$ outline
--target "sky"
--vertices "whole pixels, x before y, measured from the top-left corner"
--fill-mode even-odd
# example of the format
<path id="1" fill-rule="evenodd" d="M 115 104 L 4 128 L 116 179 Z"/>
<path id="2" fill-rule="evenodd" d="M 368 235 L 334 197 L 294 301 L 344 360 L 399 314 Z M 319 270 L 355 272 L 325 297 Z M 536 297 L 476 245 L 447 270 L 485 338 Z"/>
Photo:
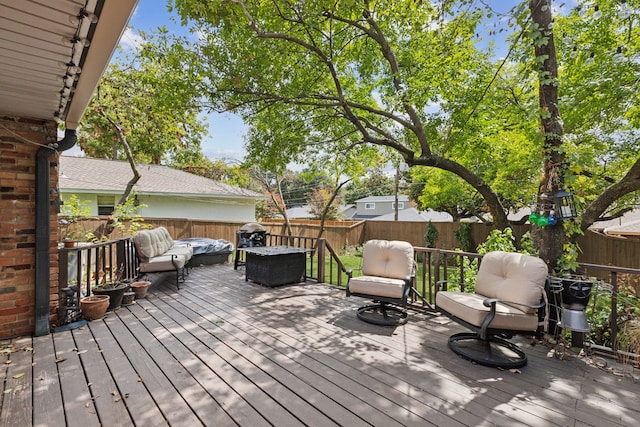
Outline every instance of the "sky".
<path id="1" fill-rule="evenodd" d="M 202 142 L 202 149 L 205 156 L 213 160 L 221 159 L 228 163 L 242 160 L 245 154 L 244 145 L 244 135 L 247 129 L 240 116 L 229 113 L 220 114 L 214 113 L 204 116 L 207 124 L 209 133 Z M 188 30 L 180 25 L 175 13 L 169 14 L 164 0 L 139 0 L 138 5 L 129 23 L 132 28 L 126 31 L 121 40 L 121 44 L 136 45 L 138 30 L 149 32 L 164 24 L 169 30 L 182 35 L 189 35 Z M 488 5 L 497 12 L 495 19 L 506 19 L 499 14 L 507 12 L 515 5 L 523 0 L 484 0 L 483 4 Z M 493 36 L 497 45 L 497 55 L 502 56 L 506 54 L 506 47 L 498 34 L 497 36 Z M 577 2 L 574 0 L 568 0 L 560 3 L 565 4 L 564 9 L 572 7 Z"/>
<path id="2" fill-rule="evenodd" d="M 224 159 L 229 163 L 234 160 L 242 161 L 245 153 L 243 136 L 247 128 L 240 117 L 231 113 L 219 114 L 215 113 L 204 116 L 208 127 L 208 135 L 202 142 L 202 149 L 205 156 L 211 160 Z M 121 44 L 128 44 L 135 45 L 137 40 L 137 31 L 142 30 L 148 33 L 164 24 L 171 31 L 184 35 L 189 35 L 188 30 L 181 26 L 175 13 L 171 14 L 167 11 L 166 2 L 162 0 L 139 0 L 137 7 L 129 23 L 133 30 L 127 30 L 121 40 Z"/>

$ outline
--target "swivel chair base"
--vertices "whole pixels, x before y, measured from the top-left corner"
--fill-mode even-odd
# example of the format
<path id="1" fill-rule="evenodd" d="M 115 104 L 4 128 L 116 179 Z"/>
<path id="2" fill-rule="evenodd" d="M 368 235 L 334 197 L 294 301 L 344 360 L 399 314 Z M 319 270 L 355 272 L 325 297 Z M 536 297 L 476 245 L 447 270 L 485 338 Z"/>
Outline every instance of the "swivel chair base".
<path id="1" fill-rule="evenodd" d="M 394 326 L 401 325 L 406 323 L 408 314 L 405 310 L 382 303 L 375 304 L 361 307 L 357 310 L 357 316 L 360 320 L 377 325 L 388 326 Z"/>
<path id="2" fill-rule="evenodd" d="M 484 340 L 476 333 L 459 333 L 451 336 L 448 341 L 449 348 L 455 353 L 468 360 L 484 366 L 509 369 L 522 367 L 527 364 L 527 356 L 518 346 L 506 340 L 496 336 L 491 336 Z"/>

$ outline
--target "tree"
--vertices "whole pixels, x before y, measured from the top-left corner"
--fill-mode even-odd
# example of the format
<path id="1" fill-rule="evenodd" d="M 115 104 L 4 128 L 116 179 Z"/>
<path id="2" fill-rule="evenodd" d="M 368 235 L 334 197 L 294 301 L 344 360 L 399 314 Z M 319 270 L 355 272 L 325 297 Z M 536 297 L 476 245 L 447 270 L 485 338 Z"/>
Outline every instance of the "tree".
<path id="1" fill-rule="evenodd" d="M 318 150 L 343 152 L 365 146 L 394 150 L 411 167 L 424 166 L 452 173 L 467 184 L 469 194 L 478 194 L 498 229 L 507 226 L 506 207 L 525 204 L 540 187 L 546 191 L 570 184 L 587 204 L 578 227 L 583 230 L 615 202 L 640 189 L 637 147 L 637 85 L 637 30 L 633 20 L 593 19 L 593 11 L 559 16 L 554 24 L 549 0 L 533 0 L 516 5 L 500 31 L 511 32 L 508 54 L 496 61 L 491 50 L 477 47 L 483 23 L 494 18 L 485 4 L 468 1 L 430 2 L 407 0 L 355 2 L 304 1 L 300 2 L 272 1 L 268 2 L 175 0 L 176 7 L 185 19 L 193 19 L 202 31 L 215 35 L 200 46 L 210 84 L 211 107 L 240 112 L 262 135 L 279 137 L 254 140 L 253 149 L 298 161 L 311 146 Z M 563 63 L 558 64 L 554 33 L 562 26 L 563 39 L 579 40 L 582 27 L 597 52 L 623 42 L 629 56 L 626 73 L 617 72 L 611 60 L 601 67 L 625 78 L 628 89 L 616 91 L 613 82 L 604 86 L 606 94 L 581 89 L 589 80 L 607 78 L 576 65 L 562 77 Z M 541 247 L 555 247 L 545 255 L 552 267 L 558 254 L 560 228 L 540 233 Z M 589 141 L 585 148 L 563 136 L 563 110 L 583 141 Z M 621 140 L 604 121 L 613 119 L 630 131 Z M 587 185 L 579 178 L 590 175 L 609 185 Z M 610 0 L 598 4 L 612 16 L 617 3 Z M 567 58 L 573 45 L 560 44 L 560 60 Z M 572 95 L 571 111 L 566 100 L 558 96 L 559 88 Z M 580 124 L 571 118 L 587 118 Z M 613 100 L 624 107 L 612 108 Z M 538 178 L 544 165 L 544 179 Z M 623 160 L 625 151 L 632 160 Z M 582 169 L 589 162 L 594 168 Z M 603 167 L 614 162 L 613 169 Z"/>
<path id="2" fill-rule="evenodd" d="M 284 220 L 286 231 L 290 237 L 293 233 L 287 211 L 287 206 L 282 195 L 282 182 L 286 179 L 290 172 L 285 169 L 266 170 L 254 165 L 250 170 L 251 176 L 262 184 L 264 189 L 270 198 L 263 212 L 271 217 L 281 216 Z"/>
<path id="3" fill-rule="evenodd" d="M 317 219 L 319 219 L 323 217 L 328 220 L 338 220 L 342 219 L 339 209 L 339 198 L 333 196 L 332 192 L 326 188 L 317 188 L 310 191 L 309 196 L 309 204 L 312 215 Z"/>
<path id="4" fill-rule="evenodd" d="M 586 12 L 574 11 L 558 20 L 564 30 L 561 42 L 564 46 L 566 66 L 561 69 L 569 75 L 565 81 L 559 78 L 560 63 L 555 43 L 555 27 L 550 0 L 529 0 L 531 19 L 529 30 L 534 48 L 538 74 L 541 129 L 544 140 L 544 159 L 543 174 L 538 195 L 538 206 L 545 206 L 544 197 L 570 186 L 592 188 L 584 193 L 584 201 L 588 201 L 577 224 L 563 223 L 570 239 L 583 232 L 609 208 L 630 195 L 640 189 L 640 158 L 637 151 L 638 121 L 635 112 L 628 113 L 629 107 L 637 104 L 637 67 L 614 59 L 615 55 L 623 53 L 621 46 L 634 47 L 631 51 L 636 53 L 638 31 L 629 15 L 621 16 L 618 2 L 607 1 Z M 553 269 L 561 256 L 566 239 L 565 230 L 559 227 L 548 227 L 538 231 L 541 235 L 538 247 L 541 256 Z M 589 42 L 589 52 L 580 64 L 571 59 L 579 56 L 578 46 L 585 42 L 585 36 Z M 565 112 L 572 138 L 565 138 L 565 126 L 560 111 Z M 583 90 L 593 86 L 593 82 L 603 83 L 599 91 Z M 559 88 L 565 88 L 565 83 L 568 96 L 562 101 L 559 96 Z M 595 62 L 596 51 L 600 56 L 598 67 L 591 67 Z M 612 76 L 616 77 L 614 85 L 608 83 Z M 585 185 L 584 176 L 592 181 Z"/>
<path id="5" fill-rule="evenodd" d="M 349 183 L 345 188 L 343 196 L 346 204 L 352 204 L 359 199 L 372 196 L 387 196 L 394 193 L 394 182 L 392 178 L 384 174 L 380 168 L 374 168 L 364 177 Z"/>
<path id="6" fill-rule="evenodd" d="M 107 69 L 83 118 L 79 142 L 80 147 L 91 157 L 117 159 L 125 158 L 125 148 L 122 143 L 122 136 L 126 137 L 134 160 L 141 163 L 168 164 L 174 166 L 197 164 L 202 161 L 200 142 L 206 128 L 198 117 L 201 110 L 199 78 L 191 61 L 196 59 L 186 40 L 172 36 L 162 27 L 157 33 L 150 35 L 142 33 L 143 42 L 137 50 L 127 53 L 121 51 Z"/>
<path id="7" fill-rule="evenodd" d="M 216 34 L 215 44 L 202 46 L 208 65 L 214 106 L 244 112 L 250 124 L 257 124 L 254 117 L 261 116 L 260 124 L 269 124 L 289 134 L 289 138 L 278 138 L 279 144 L 273 150 L 293 158 L 314 134 L 320 134 L 352 146 L 365 143 L 394 149 L 408 165 L 436 166 L 459 175 L 482 194 L 498 224 L 506 226 L 506 216 L 498 196 L 482 178 L 446 153 L 465 142 L 463 128 L 456 127 L 469 113 L 463 98 L 476 96 L 493 71 L 487 55 L 470 48 L 468 43 L 481 16 L 480 11 L 456 15 L 454 2 L 444 2 L 438 10 L 427 2 L 401 1 L 382 1 L 364 9 L 352 2 L 250 2 L 239 1 L 202 3 L 190 0 L 176 0 L 175 5 L 185 18 L 193 18 L 204 31 Z M 436 99 L 440 99 L 441 111 L 428 121 L 427 107 Z M 439 128 L 445 116 L 451 118 L 452 126 L 443 137 Z M 269 142 L 261 141 L 260 151 L 270 150 Z M 462 69 L 473 69 L 475 73 L 461 73 Z M 450 40 L 464 40 L 458 44 Z"/>

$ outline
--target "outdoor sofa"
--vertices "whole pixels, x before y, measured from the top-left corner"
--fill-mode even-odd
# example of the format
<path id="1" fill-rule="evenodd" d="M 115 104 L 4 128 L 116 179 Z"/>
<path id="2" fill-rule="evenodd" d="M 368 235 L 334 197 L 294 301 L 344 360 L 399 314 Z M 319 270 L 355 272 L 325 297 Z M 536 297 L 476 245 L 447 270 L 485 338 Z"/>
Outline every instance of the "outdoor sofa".
<path id="1" fill-rule="evenodd" d="M 190 261 L 193 256 L 193 249 L 190 245 L 176 244 L 165 227 L 158 227 L 154 229 L 138 231 L 134 238 L 134 242 L 139 263 L 139 276 L 149 273 L 172 271 L 176 271 L 176 284 L 179 290 L 179 282 L 185 280 L 185 271 L 190 265 Z"/>

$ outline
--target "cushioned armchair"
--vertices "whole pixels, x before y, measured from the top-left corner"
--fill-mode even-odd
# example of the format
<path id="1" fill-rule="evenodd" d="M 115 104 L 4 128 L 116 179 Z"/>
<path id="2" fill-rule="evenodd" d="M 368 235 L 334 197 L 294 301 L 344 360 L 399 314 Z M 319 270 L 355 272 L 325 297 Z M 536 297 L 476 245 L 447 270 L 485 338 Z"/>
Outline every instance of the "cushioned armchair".
<path id="1" fill-rule="evenodd" d="M 488 253 L 482 258 L 475 285 L 475 293 L 468 293 L 439 290 L 436 295 L 436 306 L 439 311 L 474 331 L 470 333 L 459 333 L 449 337 L 449 346 L 456 354 L 482 365 L 495 367 L 514 368 L 526 365 L 527 361 L 526 354 L 516 345 L 505 339 L 519 333 L 534 334 L 539 326 L 538 309 L 544 306 L 544 289 L 548 271 L 547 265 L 541 259 L 528 255 L 495 251 Z"/>
<path id="2" fill-rule="evenodd" d="M 406 323 L 407 315 L 406 311 L 398 307 L 388 305 L 389 303 L 404 306 L 412 286 L 415 276 L 415 266 L 413 245 L 403 241 L 371 240 L 365 243 L 363 251 L 362 276 L 354 277 L 351 270 L 347 272 L 349 277 L 346 290 L 346 296 L 357 296 L 374 299 L 374 304 L 360 307 L 357 312 L 357 317 L 364 321 L 380 325 L 396 325 Z"/>

